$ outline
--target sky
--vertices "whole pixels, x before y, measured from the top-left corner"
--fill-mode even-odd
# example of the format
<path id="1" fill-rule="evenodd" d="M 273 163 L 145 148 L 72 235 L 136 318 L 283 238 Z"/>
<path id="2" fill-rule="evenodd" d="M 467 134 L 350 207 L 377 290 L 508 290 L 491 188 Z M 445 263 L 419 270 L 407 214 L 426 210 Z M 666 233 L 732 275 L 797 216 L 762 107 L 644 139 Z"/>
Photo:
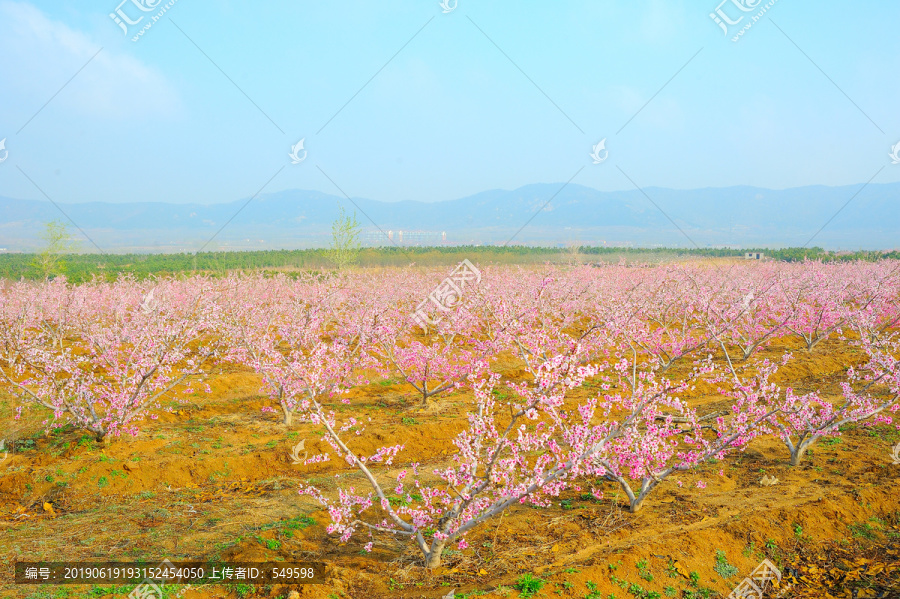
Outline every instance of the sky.
<path id="1" fill-rule="evenodd" d="M 31 2 L 0 0 L 0 139 L 6 138 L 0 165 L 0 196 L 70 202 L 226 202 L 290 188 L 387 201 L 456 199 L 490 189 L 512 189 L 532 183 L 572 182 L 602 190 L 662 187 L 685 189 L 747 185 L 778 189 L 810 185 L 852 185 L 900 182 L 900 168 L 888 155 L 900 139 L 900 51 L 895 40 L 900 4 L 881 1 L 799 3 L 786 0 L 692 0 L 598 0 L 562 2 L 449 0 L 313 2 L 309 0 L 250 2 L 211 0 L 44 0 Z M 717 11 L 735 24 L 720 26 L 709 16 Z M 605 142 L 597 165 L 590 154 L 601 139 Z M 136 25 L 119 25 L 109 16 L 117 12 Z M 133 42 L 134 36 L 162 10 L 163 14 Z"/>

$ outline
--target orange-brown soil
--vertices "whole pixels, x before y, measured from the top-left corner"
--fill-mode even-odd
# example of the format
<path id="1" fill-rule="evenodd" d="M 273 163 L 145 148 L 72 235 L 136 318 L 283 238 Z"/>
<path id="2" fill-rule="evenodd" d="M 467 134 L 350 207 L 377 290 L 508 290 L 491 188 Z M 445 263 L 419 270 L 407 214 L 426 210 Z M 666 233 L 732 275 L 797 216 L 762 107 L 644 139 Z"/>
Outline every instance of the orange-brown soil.
<path id="1" fill-rule="evenodd" d="M 123 597 L 128 593 L 89 586 L 15 586 L 8 583 L 15 560 L 92 561 L 185 561 L 215 558 L 236 561 L 322 560 L 330 566 L 330 579 L 322 585 L 262 588 L 210 586 L 186 590 L 184 599 L 232 597 L 287 597 L 292 589 L 302 598 L 442 597 L 455 588 L 458 597 L 519 598 L 516 582 L 527 573 L 545 582 L 534 597 L 590 598 L 681 597 L 725 596 L 766 556 L 783 568 L 803 568 L 803 579 L 783 597 L 828 596 L 819 582 L 829 569 L 845 578 L 843 589 L 870 581 L 897 585 L 900 533 L 900 465 L 891 464 L 890 449 L 900 438 L 894 426 L 848 429 L 838 441 L 819 442 L 799 467 L 790 467 L 786 448 L 773 438 L 758 439 L 744 451 L 662 483 L 637 514 L 628 514 L 613 482 L 587 481 L 582 491 L 567 492 L 549 508 L 517 507 L 474 531 L 465 550 L 447 550 L 442 568 L 425 571 L 411 544 L 378 536 L 372 553 L 363 553 L 364 532 L 345 544 L 325 532 L 329 517 L 314 500 L 296 492 L 301 483 L 311 483 L 332 494 L 340 484 L 368 491 L 359 473 L 337 460 L 307 467 L 290 463 L 290 448 L 303 438 L 310 455 L 330 449 L 311 424 L 281 425 L 280 414 L 260 411 L 270 404 L 253 372 L 223 364 L 210 379 L 212 393 L 189 396 L 188 401 L 142 424 L 140 435 L 97 444 L 89 434 L 67 428 L 44 436 L 37 411 L 27 413 L 7 435 L 8 458 L 0 464 L 0 554 L 5 572 L 0 597 Z M 362 453 L 384 444 L 404 443 L 399 463 L 420 462 L 426 471 L 447 461 L 454 448 L 449 440 L 463 427 L 470 398 L 464 393 L 440 397 L 422 409 L 412 389 L 397 382 L 376 382 L 354 390 L 340 415 L 373 419 L 352 446 Z M 846 367 L 862 358 L 843 342 L 829 339 L 809 353 L 796 348 L 794 360 L 779 373 L 778 380 L 800 392 L 817 389 L 836 400 Z M 698 389 L 690 400 L 704 414 L 728 404 L 707 389 Z M 718 549 L 739 574 L 726 578 L 716 572 Z M 763 352 L 773 358 L 798 344 L 784 338 Z M 12 423 L 12 398 L 0 398 L 0 418 Z M 592 484 L 605 490 L 602 502 L 585 493 Z M 777 477 L 776 485 L 760 485 L 763 476 Z M 515 364 L 506 364 L 508 377 L 516 373 Z M 834 596 L 851 596 L 848 591 L 832 590 Z"/>

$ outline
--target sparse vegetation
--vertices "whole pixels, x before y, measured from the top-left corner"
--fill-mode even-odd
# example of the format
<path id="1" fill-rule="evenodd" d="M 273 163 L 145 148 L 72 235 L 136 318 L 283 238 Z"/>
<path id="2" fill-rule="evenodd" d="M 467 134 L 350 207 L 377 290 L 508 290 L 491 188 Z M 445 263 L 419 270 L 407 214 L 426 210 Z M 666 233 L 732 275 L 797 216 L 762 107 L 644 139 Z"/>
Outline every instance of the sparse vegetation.
<path id="1" fill-rule="evenodd" d="M 727 558 L 724 551 L 718 549 L 716 552 L 714 569 L 723 579 L 728 579 L 738 574 L 738 569 L 727 561 Z"/>
<path id="2" fill-rule="evenodd" d="M 515 586 L 520 592 L 520 596 L 526 599 L 533 596 L 544 587 L 545 581 L 542 579 L 534 576 L 530 573 L 526 573 L 521 576 L 518 579 Z"/>

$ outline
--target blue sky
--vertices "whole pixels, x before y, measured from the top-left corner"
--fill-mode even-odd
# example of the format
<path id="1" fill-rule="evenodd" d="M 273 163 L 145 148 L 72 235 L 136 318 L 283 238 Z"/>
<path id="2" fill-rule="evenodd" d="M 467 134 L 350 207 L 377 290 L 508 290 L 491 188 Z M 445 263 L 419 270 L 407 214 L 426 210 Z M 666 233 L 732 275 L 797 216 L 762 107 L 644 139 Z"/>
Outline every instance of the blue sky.
<path id="1" fill-rule="evenodd" d="M 900 4 L 880 1 L 802 3 L 779 0 L 735 43 L 709 18 L 719 0 L 522 2 L 462 0 L 446 15 L 437 0 L 342 2 L 281 1 L 253 2 L 179 0 L 135 43 L 109 18 L 119 0 L 53 0 L 26 2 L 0 0 L 0 132 L 10 156 L 0 166 L 0 196 L 43 200 L 37 186 L 59 203 L 94 201 L 223 202 L 286 189 L 309 189 L 381 200 L 446 200 L 492 189 L 568 180 L 602 190 L 631 189 L 633 184 L 685 189 L 737 185 L 783 188 L 815 184 L 844 185 L 900 181 L 900 165 L 892 165 L 888 153 L 900 139 L 900 53 L 895 40 Z M 746 15 L 734 32 L 766 3 L 745 14 L 729 0 L 720 9 L 732 19 Z M 308 155 L 300 164 L 290 164 L 289 149 L 303 137 Z M 604 137 L 610 158 L 593 165 L 590 147 Z M 134 20 L 144 14 L 129 0 L 120 9 Z"/>

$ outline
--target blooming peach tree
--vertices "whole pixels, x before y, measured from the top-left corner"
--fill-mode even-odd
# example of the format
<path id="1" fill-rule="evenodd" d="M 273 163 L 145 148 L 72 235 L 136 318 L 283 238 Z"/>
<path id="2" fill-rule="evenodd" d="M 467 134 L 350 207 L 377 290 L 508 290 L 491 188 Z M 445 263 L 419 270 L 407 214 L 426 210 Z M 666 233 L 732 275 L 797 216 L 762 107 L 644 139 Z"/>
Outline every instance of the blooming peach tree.
<path id="1" fill-rule="evenodd" d="M 319 489 L 307 484 L 299 492 L 311 495 L 327 507 L 332 521 L 327 530 L 347 541 L 358 528 L 412 538 L 427 568 L 439 567 L 444 549 L 454 541 L 463 549 L 467 532 L 519 502 L 546 505 L 548 496 L 556 496 L 573 481 L 584 464 L 608 442 L 610 432 L 604 423 L 592 423 L 596 399 L 579 407 L 577 420 L 569 419 L 562 408 L 567 393 L 598 372 L 598 367 L 583 365 L 577 347 L 573 352 L 547 360 L 535 369 L 537 376 L 532 385 L 518 386 L 519 398 L 501 403 L 493 392 L 500 376 L 468 377 L 474 397 L 474 409 L 468 415 L 468 425 L 452 441 L 458 450 L 452 464 L 425 474 L 416 463 L 393 475 L 376 472 L 374 466 L 391 466 L 403 445 L 383 446 L 367 457 L 358 455 L 343 436 L 356 422 L 354 418 L 338 424 L 334 414 L 317 401 L 311 401 L 310 419 L 324 428 L 326 438 L 338 455 L 363 473 L 370 489 L 360 493 L 354 488 L 341 489 L 336 499 L 328 499 Z M 390 491 L 406 499 L 402 505 L 392 504 L 388 497 Z"/>
<path id="2" fill-rule="evenodd" d="M 4 314 L 4 323 L 14 323 L 2 331 L 4 353 L 0 359 L 0 375 L 10 389 L 26 402 L 50 409 L 53 416 L 44 422 L 50 428 L 61 426 L 67 421 L 96 435 L 99 440 L 124 433 L 137 434 L 137 422 L 166 395 L 183 385 L 185 394 L 194 391 L 187 383 L 203 378 L 206 363 L 217 354 L 218 346 L 208 335 L 211 326 L 212 300 L 208 283 L 201 278 L 188 282 L 171 282 L 144 289 L 130 281 L 73 288 L 52 283 L 32 286 L 26 300 Z M 26 303 L 51 292 L 60 295 L 85 293 L 84 304 L 93 308 L 80 310 L 69 322 L 70 334 L 59 338 L 52 327 L 42 326 L 39 312 L 30 310 Z M 57 297 L 59 306 L 73 306 L 78 303 Z"/>

